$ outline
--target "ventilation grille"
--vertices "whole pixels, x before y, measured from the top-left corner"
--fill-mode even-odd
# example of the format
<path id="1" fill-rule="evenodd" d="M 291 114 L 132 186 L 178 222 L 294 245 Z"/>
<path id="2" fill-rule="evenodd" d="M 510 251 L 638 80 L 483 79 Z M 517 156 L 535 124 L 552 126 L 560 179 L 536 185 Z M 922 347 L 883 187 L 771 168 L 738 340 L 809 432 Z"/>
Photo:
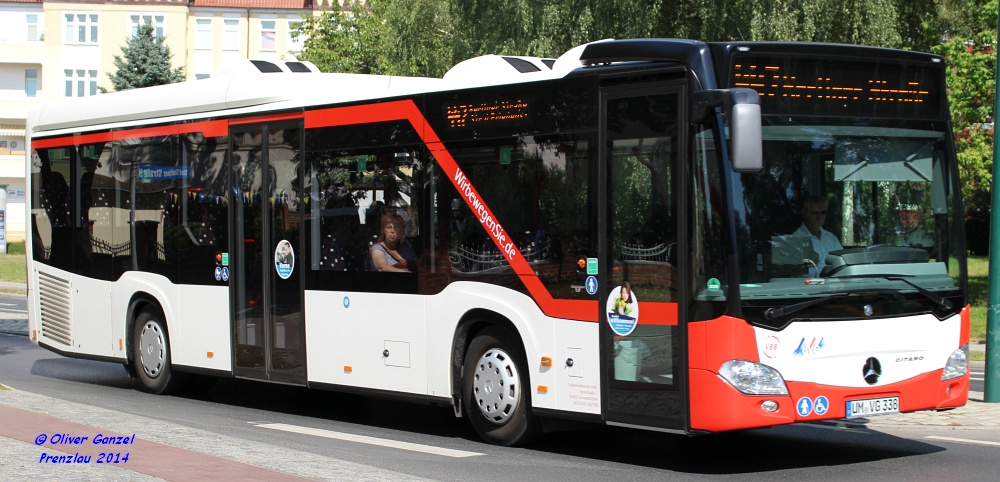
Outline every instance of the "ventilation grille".
<path id="1" fill-rule="evenodd" d="M 39 278 L 40 312 L 42 335 L 48 339 L 71 347 L 70 285 L 68 281 L 42 272 L 38 272 Z"/>

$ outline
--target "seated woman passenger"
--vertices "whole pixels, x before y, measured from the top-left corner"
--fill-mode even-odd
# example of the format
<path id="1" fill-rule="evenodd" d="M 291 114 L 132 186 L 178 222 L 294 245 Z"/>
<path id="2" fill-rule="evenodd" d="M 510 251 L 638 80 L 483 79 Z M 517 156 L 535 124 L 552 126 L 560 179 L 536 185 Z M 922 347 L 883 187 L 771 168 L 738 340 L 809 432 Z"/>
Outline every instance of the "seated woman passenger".
<path id="1" fill-rule="evenodd" d="M 381 217 L 381 226 L 380 241 L 372 246 L 370 251 L 372 262 L 376 272 L 411 272 L 408 261 L 404 258 L 405 242 L 405 221 L 398 215 L 387 215 Z"/>

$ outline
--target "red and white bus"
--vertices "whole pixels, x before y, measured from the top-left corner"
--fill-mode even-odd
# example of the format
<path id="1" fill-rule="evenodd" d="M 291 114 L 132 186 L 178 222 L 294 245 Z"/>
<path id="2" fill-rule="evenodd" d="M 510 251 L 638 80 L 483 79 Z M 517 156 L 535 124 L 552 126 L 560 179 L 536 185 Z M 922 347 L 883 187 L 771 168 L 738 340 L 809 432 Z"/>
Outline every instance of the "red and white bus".
<path id="1" fill-rule="evenodd" d="M 203 388 L 211 377 L 237 377 L 450 406 L 492 444 L 523 444 L 557 418 L 688 434 L 960 406 L 967 402 L 969 321 L 962 209 L 941 58 L 930 54 L 840 45 L 637 39 L 598 42 L 574 48 L 558 59 L 486 56 L 459 63 L 441 79 L 320 73 L 306 62 L 244 61 L 203 80 L 44 104 L 29 117 L 29 322 L 32 341 L 61 355 L 120 363 L 154 394 Z"/>

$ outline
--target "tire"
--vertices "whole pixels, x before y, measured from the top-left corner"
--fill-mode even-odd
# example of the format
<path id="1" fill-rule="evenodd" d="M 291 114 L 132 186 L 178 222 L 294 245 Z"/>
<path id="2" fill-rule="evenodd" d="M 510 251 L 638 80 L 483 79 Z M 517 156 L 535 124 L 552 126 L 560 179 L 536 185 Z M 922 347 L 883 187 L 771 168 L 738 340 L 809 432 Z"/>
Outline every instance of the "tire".
<path id="1" fill-rule="evenodd" d="M 171 369 L 170 360 L 169 339 L 166 325 L 157 309 L 147 307 L 140 312 L 135 321 L 133 331 L 133 365 L 136 373 L 145 391 L 155 394 L 167 394 L 172 393 L 186 385 L 188 378 L 185 374 L 175 372 Z"/>
<path id="2" fill-rule="evenodd" d="M 472 340 L 466 352 L 463 376 L 463 385 L 465 410 L 471 423 L 478 434 L 488 443 L 505 446 L 523 445 L 532 441 L 541 431 L 540 420 L 532 414 L 528 373 L 523 350 L 511 335 L 499 328 L 491 327 L 484 330 Z"/>

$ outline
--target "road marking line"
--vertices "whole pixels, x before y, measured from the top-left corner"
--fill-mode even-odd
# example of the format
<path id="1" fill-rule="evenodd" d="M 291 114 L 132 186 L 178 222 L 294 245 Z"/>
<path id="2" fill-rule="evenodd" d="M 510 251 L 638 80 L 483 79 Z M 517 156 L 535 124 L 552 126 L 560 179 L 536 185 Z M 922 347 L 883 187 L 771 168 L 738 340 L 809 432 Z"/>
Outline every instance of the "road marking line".
<path id="1" fill-rule="evenodd" d="M 977 381 L 984 381 L 984 378 L 980 378 L 970 377 L 970 380 Z"/>
<path id="2" fill-rule="evenodd" d="M 345 441 L 375 445 L 405 450 L 457 458 L 477 456 L 485 454 L 419 444 L 397 441 L 359 435 L 278 423 L 255 425 L 258 427 L 303 434 Z"/>
<path id="3" fill-rule="evenodd" d="M 979 440 L 958 438 L 939 436 L 927 436 L 926 439 L 930 439 L 962 443 L 977 444 L 993 446 L 1000 446 L 1000 442 L 987 441 Z"/>

